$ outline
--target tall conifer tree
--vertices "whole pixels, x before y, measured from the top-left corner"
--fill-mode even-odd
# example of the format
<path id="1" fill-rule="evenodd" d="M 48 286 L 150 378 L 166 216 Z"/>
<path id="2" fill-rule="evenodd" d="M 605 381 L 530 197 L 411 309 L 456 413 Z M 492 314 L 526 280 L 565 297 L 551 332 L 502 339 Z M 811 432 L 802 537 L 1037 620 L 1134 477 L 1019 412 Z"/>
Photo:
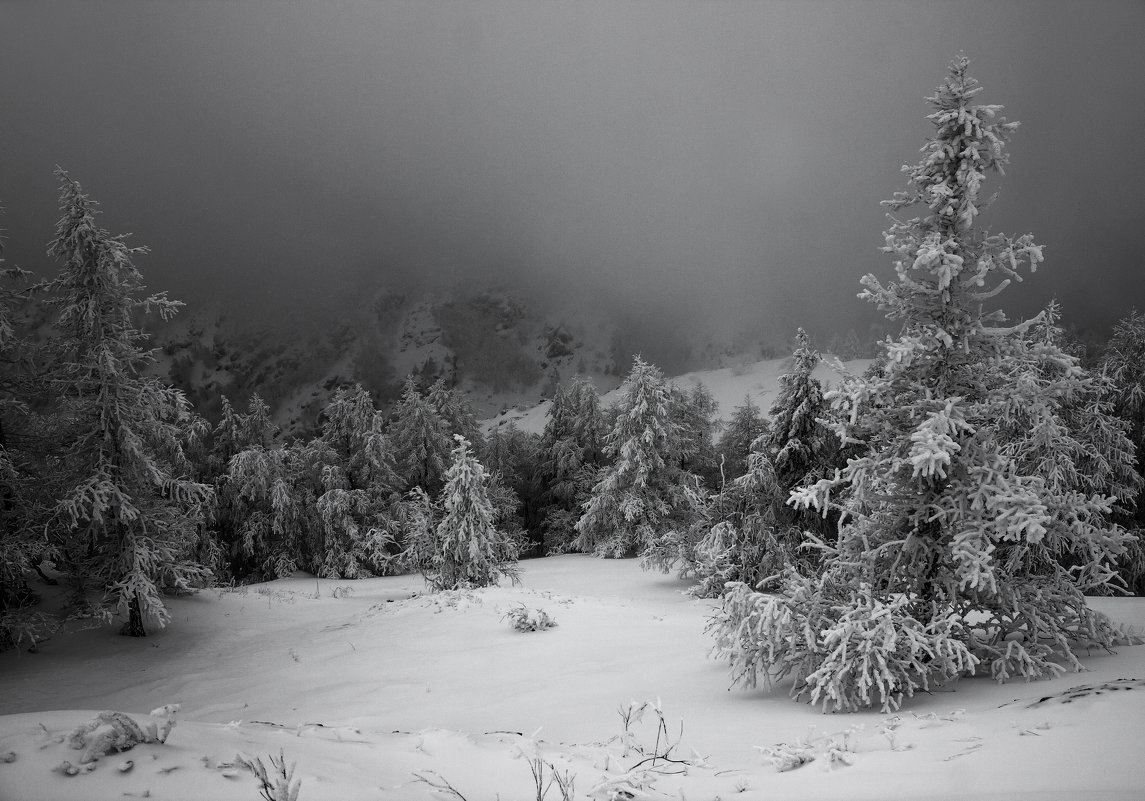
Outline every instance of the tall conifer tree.
<path id="1" fill-rule="evenodd" d="M 572 545 L 577 549 L 615 558 L 641 554 L 653 544 L 672 522 L 672 516 L 686 505 L 683 495 L 684 472 L 681 468 L 681 428 L 673 414 L 674 393 L 659 369 L 637 357 L 626 380 L 626 390 L 618 405 L 616 421 L 605 445 L 605 457 L 613 462 L 603 469 L 590 497 L 583 503 L 583 513 L 575 527 L 578 534 Z"/>
<path id="2" fill-rule="evenodd" d="M 1070 646 L 1079 641 L 1111 646 L 1118 636 L 1106 619 L 1089 609 L 1083 593 L 1109 587 L 1127 535 L 1108 520 L 1116 499 L 1084 477 L 1076 462 L 1063 466 L 1054 450 L 1068 437 L 1072 398 L 1093 396 L 1093 381 L 1070 355 L 1037 331 L 1051 322 L 1045 313 L 1011 326 L 1001 311 L 985 311 L 995 296 L 1043 260 L 1033 237 L 985 233 L 976 228 L 985 177 L 1008 163 L 1003 148 L 1017 124 L 998 117 L 999 106 L 975 104 L 980 88 L 959 56 L 930 102 L 935 130 L 918 163 L 905 169 L 910 187 L 886 204 L 894 211 L 918 208 L 918 216 L 892 220 L 884 249 L 894 259 L 895 281 L 885 284 L 868 274 L 862 296 L 902 323 L 902 334 L 885 342 L 885 365 L 833 394 L 841 439 L 863 449 L 838 475 L 793 492 L 792 503 L 824 510 L 834 504 L 842 516 L 837 546 L 828 551 L 823 575 L 815 579 L 790 576 L 778 598 L 761 597 L 742 587 L 727 597 L 718 639 L 740 678 L 752 683 L 761 670 L 768 679 L 794 674 L 793 693 L 825 706 L 851 709 L 876 703 L 891 709 L 913 692 L 981 667 L 999 680 L 1053 675 L 1080 664 Z M 1102 402 L 1089 407 L 1093 429 L 1084 436 L 1107 446 L 1109 487 L 1122 482 L 1129 442 Z"/>
<path id="3" fill-rule="evenodd" d="M 434 589 L 495 586 L 501 577 L 508 577 L 516 583 L 518 579 L 517 557 L 518 543 L 495 526 L 496 511 L 487 493 L 488 478 L 482 465 L 471 453 L 469 443 L 463 436 L 455 435 L 457 446 L 452 452 L 452 460 L 441 495 L 441 518 L 437 525 L 432 546 L 417 548 L 429 558 L 420 567 Z"/>
<path id="4" fill-rule="evenodd" d="M 190 558 L 213 490 L 192 480 L 183 449 L 193 414 L 185 395 L 146 373 L 155 357 L 144 345 L 150 337 L 138 328 L 137 316 L 155 310 L 165 320 L 180 306 L 163 293 L 148 295 L 132 259 L 146 250 L 126 246 L 123 236 L 114 236 L 96 224 L 96 205 L 64 170 L 56 169 L 61 188 L 61 218 L 48 251 L 61 265 L 60 273 L 44 287 L 59 310 L 55 321 L 57 357 L 52 381 L 60 403 L 56 411 L 64 439 L 62 463 L 72 476 L 55 511 L 67 563 L 80 581 L 94 580 L 105 593 L 105 608 L 127 615 L 126 634 L 144 637 L 147 618 L 162 626 L 170 619 L 160 594 L 166 588 L 187 589 L 205 579 L 208 571 Z"/>

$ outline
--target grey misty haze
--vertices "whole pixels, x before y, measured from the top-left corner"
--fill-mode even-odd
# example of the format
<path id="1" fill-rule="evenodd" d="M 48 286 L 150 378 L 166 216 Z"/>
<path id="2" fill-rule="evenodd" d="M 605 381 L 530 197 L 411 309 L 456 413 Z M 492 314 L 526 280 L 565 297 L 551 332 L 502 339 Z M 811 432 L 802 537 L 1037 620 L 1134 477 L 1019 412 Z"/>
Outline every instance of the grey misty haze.
<path id="1" fill-rule="evenodd" d="M 1068 319 L 1102 332 L 1143 298 L 1140 255 L 1145 249 L 1145 154 L 1139 143 L 1145 120 L 1145 4 L 1138 2 L 525 2 L 166 2 L 0 1 L 0 192 L 8 262 L 46 271 L 44 248 L 58 214 L 52 166 L 62 164 L 105 209 L 101 224 L 153 249 L 139 264 L 151 287 L 195 305 L 218 300 L 257 315 L 322 320 L 372 286 L 508 284 L 572 311 L 581 304 L 597 305 L 655 338 L 745 327 L 784 337 L 798 324 L 825 335 L 880 320 L 878 312 L 855 298 L 862 273 L 891 274 L 879 247 L 887 219 L 878 202 L 904 186 L 899 166 L 913 161 L 930 129 L 923 100 L 943 78 L 948 60 L 965 50 L 984 89 L 982 101 L 1005 104 L 1007 118 L 1020 120 L 1008 175 L 991 183 L 1002 195 L 981 221 L 997 231 L 1032 232 L 1046 247 L 1046 263 L 1033 280 L 999 298 L 1011 315 L 1031 313 L 1057 294 Z"/>

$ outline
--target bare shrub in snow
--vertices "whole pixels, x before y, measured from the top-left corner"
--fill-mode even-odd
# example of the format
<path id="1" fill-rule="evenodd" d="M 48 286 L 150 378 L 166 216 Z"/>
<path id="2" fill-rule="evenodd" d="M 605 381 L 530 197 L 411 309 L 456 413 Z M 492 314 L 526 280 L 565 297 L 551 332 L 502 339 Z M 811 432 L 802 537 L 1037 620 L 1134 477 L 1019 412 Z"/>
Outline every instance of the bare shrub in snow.
<path id="1" fill-rule="evenodd" d="M 514 630 L 521 632 L 529 632 L 540 631 L 557 626 L 556 622 L 545 610 L 540 608 L 532 610 L 523 604 L 511 608 L 501 619 L 507 619 Z"/>
<path id="2" fill-rule="evenodd" d="M 260 794 L 264 801 L 298 801 L 302 780 L 293 778 L 298 763 L 286 764 L 284 754 L 281 749 L 278 757 L 271 755 L 269 759 L 271 768 L 269 771 L 260 758 L 247 759 L 241 755 L 236 756 L 235 764 L 246 769 L 256 777 L 260 784 Z"/>
<path id="3" fill-rule="evenodd" d="M 96 717 L 73 730 L 67 738 L 70 748 L 84 751 L 80 759 L 81 764 L 93 762 L 109 753 L 126 751 L 139 744 L 152 743 L 164 744 L 175 725 L 179 704 L 171 704 L 151 711 L 152 716 L 166 718 L 162 725 L 153 722 L 143 726 L 124 713 L 112 711 L 101 712 Z"/>

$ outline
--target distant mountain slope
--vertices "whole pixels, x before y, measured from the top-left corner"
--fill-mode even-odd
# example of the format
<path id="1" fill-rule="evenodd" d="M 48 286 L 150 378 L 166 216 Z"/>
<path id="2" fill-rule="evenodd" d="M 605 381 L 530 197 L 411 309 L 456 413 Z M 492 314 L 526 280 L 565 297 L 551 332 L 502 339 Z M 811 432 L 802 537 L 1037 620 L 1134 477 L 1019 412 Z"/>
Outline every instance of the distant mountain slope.
<path id="1" fill-rule="evenodd" d="M 440 378 L 464 391 L 480 416 L 523 403 L 534 403 L 576 373 L 587 373 L 616 384 L 617 360 L 611 347 L 612 331 L 602 324 L 578 326 L 544 317 L 511 292 L 490 289 L 476 294 L 411 296 L 383 290 L 329 324 L 318 326 L 303 323 L 257 328 L 213 311 L 180 315 L 157 334 L 160 355 L 158 370 L 188 394 L 197 409 L 211 420 L 216 414 L 223 394 L 241 409 L 255 391 L 269 403 L 285 434 L 302 433 L 313 427 L 320 411 L 337 388 L 362 383 L 383 409 L 397 398 L 407 375 L 427 385 Z"/>
<path id="2" fill-rule="evenodd" d="M 470 293 L 412 295 L 382 289 L 330 322 L 290 321 L 276 327 L 253 327 L 240 319 L 210 310 L 180 314 L 156 335 L 161 359 L 157 369 L 187 394 L 201 414 L 214 420 L 224 394 L 241 410 L 255 391 L 265 399 L 286 436 L 306 433 L 315 427 L 318 415 L 336 389 L 361 383 L 383 410 L 397 399 L 407 375 L 427 386 L 440 377 L 466 394 L 479 418 L 491 418 L 490 426 L 515 422 L 521 429 L 541 431 L 554 386 L 578 374 L 590 376 L 602 392 L 614 391 L 629 368 L 635 344 L 607 320 L 583 319 L 572 322 L 544 315 L 511 290 L 491 289 Z M 742 342 L 737 346 L 695 340 L 689 362 L 712 365 L 711 369 L 679 375 L 675 380 L 684 386 L 701 380 L 714 395 L 724 418 L 748 396 L 766 412 L 790 359 L 753 361 L 768 350 L 758 341 Z M 818 375 L 826 381 L 836 380 L 832 369 L 822 366 Z"/>
<path id="3" fill-rule="evenodd" d="M 772 359 L 731 367 L 691 372 L 672 378 L 676 384 L 686 388 L 701 382 L 710 391 L 719 405 L 717 413 L 720 420 L 728 420 L 733 410 L 749 398 L 766 414 L 778 393 L 781 377 L 792 369 L 792 361 L 790 357 L 783 359 Z M 551 403 L 547 400 L 529 408 L 508 410 L 485 422 L 486 430 L 513 425 L 523 431 L 540 433 L 544 428 Z M 814 374 L 825 386 L 838 384 L 843 376 L 828 363 L 820 363 Z M 846 362 L 843 366 L 849 373 L 862 373 L 870 364 L 872 360 L 859 359 Z M 602 405 L 607 406 L 616 402 L 622 390 L 618 387 L 602 395 Z"/>

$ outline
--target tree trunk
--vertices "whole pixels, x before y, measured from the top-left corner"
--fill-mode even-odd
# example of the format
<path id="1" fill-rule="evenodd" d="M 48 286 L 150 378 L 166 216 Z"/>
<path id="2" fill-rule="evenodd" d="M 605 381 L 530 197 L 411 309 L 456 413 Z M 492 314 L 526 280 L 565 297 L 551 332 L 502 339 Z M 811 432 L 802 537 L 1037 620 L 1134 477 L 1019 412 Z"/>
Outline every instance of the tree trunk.
<path id="1" fill-rule="evenodd" d="M 125 628 L 122 633 L 128 636 L 137 637 L 143 637 L 147 636 L 144 626 L 139 597 L 136 592 L 129 603 L 129 620 Z"/>

